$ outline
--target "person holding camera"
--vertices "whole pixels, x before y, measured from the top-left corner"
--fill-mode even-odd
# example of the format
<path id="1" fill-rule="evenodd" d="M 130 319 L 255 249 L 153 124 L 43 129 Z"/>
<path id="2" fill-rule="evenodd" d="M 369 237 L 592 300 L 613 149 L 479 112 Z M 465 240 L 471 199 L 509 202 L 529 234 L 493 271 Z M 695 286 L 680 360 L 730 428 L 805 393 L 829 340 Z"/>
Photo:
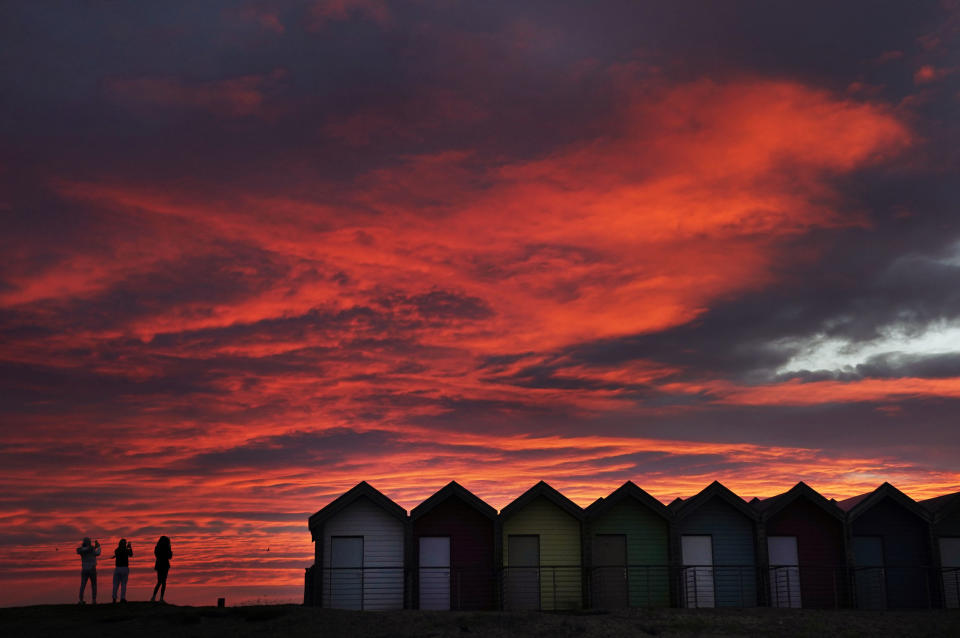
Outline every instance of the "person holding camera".
<path id="1" fill-rule="evenodd" d="M 84 593 L 87 581 L 91 582 L 92 603 L 96 604 L 97 587 L 96 572 L 96 560 L 101 552 L 100 544 L 98 540 L 92 545 L 90 537 L 85 537 L 82 542 L 81 546 L 76 549 L 81 558 L 81 584 L 79 592 L 79 599 L 78 604 L 84 604 Z"/>
<path id="2" fill-rule="evenodd" d="M 120 603 L 126 603 L 125 596 L 129 573 L 129 558 L 133 556 L 132 543 L 128 544 L 125 538 L 120 540 L 114 553 L 115 567 L 113 578 L 112 601 L 116 604 L 118 587 L 120 588 Z"/>
<path id="3" fill-rule="evenodd" d="M 154 552 L 156 558 L 155 565 L 155 570 L 157 573 L 157 581 L 150 601 L 154 603 L 158 590 L 160 593 L 160 602 L 164 602 L 167 577 L 170 567 L 170 561 L 172 554 L 170 539 L 166 536 L 161 536 L 158 540 Z"/>

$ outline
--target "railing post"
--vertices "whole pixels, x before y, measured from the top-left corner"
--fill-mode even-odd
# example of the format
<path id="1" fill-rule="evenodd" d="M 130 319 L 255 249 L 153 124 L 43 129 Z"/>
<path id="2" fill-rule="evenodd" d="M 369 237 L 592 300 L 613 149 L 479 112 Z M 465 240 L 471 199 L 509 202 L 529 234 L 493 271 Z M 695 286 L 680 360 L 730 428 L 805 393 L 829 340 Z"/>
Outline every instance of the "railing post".
<path id="1" fill-rule="evenodd" d="M 831 570 L 832 574 L 832 582 L 834 602 L 834 609 L 839 609 L 839 596 L 837 584 L 837 574 L 836 569 Z"/>
<path id="2" fill-rule="evenodd" d="M 695 566 L 693 569 L 693 580 L 694 602 L 694 607 L 699 607 L 699 588 L 697 580 L 698 580 L 698 570 Z"/>
<path id="3" fill-rule="evenodd" d="M 739 566 L 737 569 L 738 573 L 738 592 L 739 604 L 740 608 L 744 607 L 743 577 L 743 566 Z"/>
<path id="4" fill-rule="evenodd" d="M 552 599 L 553 611 L 558 609 L 557 597 L 556 574 L 557 566 L 552 566 L 551 570 L 552 574 L 553 601 Z"/>
<path id="5" fill-rule="evenodd" d="M 788 568 L 787 575 L 787 593 L 788 607 L 793 607 L 792 602 L 791 579 L 792 581 L 792 568 Z"/>
<path id="6" fill-rule="evenodd" d="M 955 568 L 953 571 L 955 583 L 955 589 L 957 600 L 957 605 L 960 609 L 960 568 Z"/>

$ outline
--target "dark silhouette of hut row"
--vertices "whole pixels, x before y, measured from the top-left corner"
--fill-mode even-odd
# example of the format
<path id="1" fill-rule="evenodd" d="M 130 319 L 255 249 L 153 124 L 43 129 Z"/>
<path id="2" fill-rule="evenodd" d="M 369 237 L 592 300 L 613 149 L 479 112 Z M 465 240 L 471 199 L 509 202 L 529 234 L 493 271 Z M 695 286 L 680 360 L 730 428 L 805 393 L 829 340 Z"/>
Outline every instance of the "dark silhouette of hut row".
<path id="1" fill-rule="evenodd" d="M 306 571 L 304 604 L 347 609 L 556 609 L 672 606 L 703 607 L 905 608 L 960 607 L 960 492 L 917 502 L 886 482 L 872 492 L 838 502 L 824 497 L 802 482 L 783 494 L 749 503 L 716 481 L 691 498 L 664 505 L 630 481 L 584 510 L 542 480 L 499 512 L 453 481 L 408 513 L 397 504 L 363 481 L 309 518 L 309 527 L 315 546 L 315 563 Z"/>

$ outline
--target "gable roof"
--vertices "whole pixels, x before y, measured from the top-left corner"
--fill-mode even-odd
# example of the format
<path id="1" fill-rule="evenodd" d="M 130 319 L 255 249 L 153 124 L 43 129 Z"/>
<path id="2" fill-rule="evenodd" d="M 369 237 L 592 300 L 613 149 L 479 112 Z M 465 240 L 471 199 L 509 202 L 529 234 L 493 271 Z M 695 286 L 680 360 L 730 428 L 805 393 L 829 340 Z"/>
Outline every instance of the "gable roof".
<path id="1" fill-rule="evenodd" d="M 753 521 L 758 520 L 759 516 L 743 499 L 717 481 L 713 482 L 693 497 L 679 502 L 675 500 L 670 506 L 674 511 L 676 518 L 680 519 L 690 514 L 713 498 L 720 498 L 729 504 Z"/>
<path id="2" fill-rule="evenodd" d="M 768 520 L 781 511 L 790 504 L 800 499 L 804 499 L 818 507 L 831 516 L 842 522 L 844 518 L 844 511 L 833 501 L 827 499 L 818 492 L 801 481 L 788 491 L 766 499 L 754 499 L 750 504 L 760 513 L 762 520 Z"/>
<path id="3" fill-rule="evenodd" d="M 491 520 L 496 520 L 497 511 L 491 506 L 455 481 L 452 481 L 410 511 L 411 520 L 415 520 L 428 513 L 437 506 L 451 498 L 457 498 Z"/>
<path id="4" fill-rule="evenodd" d="M 540 481 L 500 511 L 501 520 L 508 518 L 537 498 L 542 496 L 578 520 L 582 521 L 584 517 L 583 509 L 545 482 Z"/>
<path id="5" fill-rule="evenodd" d="M 852 497 L 838 502 L 837 506 L 846 512 L 849 520 L 853 520 L 886 498 L 890 498 L 900 505 L 924 520 L 929 521 L 931 517 L 928 511 L 911 498 L 889 483 L 885 482 L 873 491 Z"/>
<path id="6" fill-rule="evenodd" d="M 588 519 L 597 517 L 608 511 L 614 505 L 626 499 L 633 499 L 668 521 L 672 518 L 670 512 L 666 506 L 632 482 L 628 480 L 608 496 L 599 499 L 586 508 L 585 515 Z"/>
<path id="7" fill-rule="evenodd" d="M 937 522 L 956 511 L 960 506 L 960 491 L 919 501 L 919 504 L 927 510 Z"/>
<path id="8" fill-rule="evenodd" d="M 361 498 L 366 498 L 391 515 L 402 521 L 406 521 L 407 515 L 405 510 L 365 481 L 361 482 L 309 517 L 308 524 L 313 540 L 317 539 L 318 532 L 322 527 L 324 522 Z"/>

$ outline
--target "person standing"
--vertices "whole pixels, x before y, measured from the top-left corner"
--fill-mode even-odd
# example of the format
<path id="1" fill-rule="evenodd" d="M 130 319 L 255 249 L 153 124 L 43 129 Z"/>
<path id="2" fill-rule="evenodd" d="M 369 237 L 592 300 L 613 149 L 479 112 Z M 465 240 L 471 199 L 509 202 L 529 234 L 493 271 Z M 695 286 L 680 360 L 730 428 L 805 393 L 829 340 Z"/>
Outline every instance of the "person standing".
<path id="1" fill-rule="evenodd" d="M 113 556 L 115 560 L 115 568 L 113 578 L 112 599 L 113 603 L 117 603 L 117 598 L 118 586 L 120 589 L 120 602 L 126 603 L 125 595 L 128 581 L 129 571 L 129 558 L 133 556 L 132 544 L 127 544 L 126 539 L 120 539 Z"/>
<path id="2" fill-rule="evenodd" d="M 96 560 L 102 551 L 98 540 L 92 545 L 90 537 L 85 537 L 82 542 L 81 546 L 76 549 L 81 558 L 81 584 L 79 592 L 79 599 L 78 604 L 84 604 L 84 593 L 88 579 L 91 585 L 92 603 L 96 604 L 97 589 L 96 570 Z"/>
<path id="3" fill-rule="evenodd" d="M 167 536 L 161 536 L 158 540 L 154 552 L 156 558 L 155 567 L 157 574 L 157 581 L 151 598 L 151 602 L 155 601 L 158 589 L 160 592 L 160 602 L 164 602 L 167 576 L 170 568 L 170 560 L 172 557 L 171 542 Z"/>

